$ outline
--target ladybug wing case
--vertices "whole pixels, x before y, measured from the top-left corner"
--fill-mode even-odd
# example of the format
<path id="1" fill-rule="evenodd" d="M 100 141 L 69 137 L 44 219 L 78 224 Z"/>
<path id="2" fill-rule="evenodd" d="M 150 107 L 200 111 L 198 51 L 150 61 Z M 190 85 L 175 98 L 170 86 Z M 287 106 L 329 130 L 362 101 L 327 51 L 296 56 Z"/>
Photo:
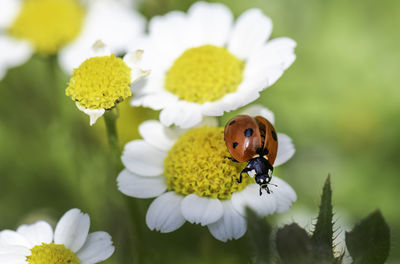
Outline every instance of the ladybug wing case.
<path id="1" fill-rule="evenodd" d="M 277 135 L 275 130 L 273 126 L 268 120 L 263 117 L 259 116 L 256 116 L 255 119 L 260 130 L 261 136 L 261 140 L 263 141 L 263 145 L 264 153 L 266 153 L 267 158 L 270 164 L 273 165 L 277 155 L 278 141 Z"/>
<path id="2" fill-rule="evenodd" d="M 257 150 L 261 147 L 261 137 L 259 129 L 255 119 L 249 116 L 245 115 L 239 115 L 228 121 L 225 127 L 224 137 L 226 145 L 230 153 L 234 159 L 240 162 L 244 162 L 249 160 L 253 158 L 257 154 Z"/>

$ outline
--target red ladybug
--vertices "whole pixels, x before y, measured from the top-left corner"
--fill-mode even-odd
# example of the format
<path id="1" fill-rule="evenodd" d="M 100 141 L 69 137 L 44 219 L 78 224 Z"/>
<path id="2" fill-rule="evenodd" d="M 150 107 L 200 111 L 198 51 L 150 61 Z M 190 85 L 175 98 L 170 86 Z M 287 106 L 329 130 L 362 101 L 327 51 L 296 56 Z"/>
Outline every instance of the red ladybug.
<path id="1" fill-rule="evenodd" d="M 269 195 L 271 192 L 268 187 L 271 180 L 273 169 L 273 165 L 277 155 L 278 140 L 276 132 L 273 126 L 268 120 L 261 116 L 252 117 L 247 115 L 238 115 L 228 121 L 225 127 L 224 136 L 225 142 L 228 149 L 233 158 L 230 159 L 235 162 L 248 162 L 248 165 L 243 169 L 237 182 L 242 183 L 242 174 L 246 173 L 251 177 L 255 176 L 256 183 L 260 185 L 260 196 L 262 193 L 262 189 L 265 189 Z"/>

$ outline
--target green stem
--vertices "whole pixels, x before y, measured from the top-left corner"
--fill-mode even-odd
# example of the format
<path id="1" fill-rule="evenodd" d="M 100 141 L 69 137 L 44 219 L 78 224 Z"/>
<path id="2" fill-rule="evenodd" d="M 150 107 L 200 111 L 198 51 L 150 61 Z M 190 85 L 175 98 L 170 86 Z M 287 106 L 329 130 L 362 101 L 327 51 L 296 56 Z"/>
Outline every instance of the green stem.
<path id="1" fill-rule="evenodd" d="M 126 258 L 128 255 L 131 260 L 132 258 L 132 263 L 138 263 L 139 261 L 141 252 L 140 247 L 140 228 L 137 221 L 133 221 L 131 220 L 144 215 L 140 211 L 140 209 L 137 202 L 132 203 L 129 198 L 125 197 L 124 207 L 129 209 L 131 221 L 121 223 L 121 226 L 131 224 L 131 226 L 125 229 L 125 231 L 122 235 L 124 238 L 121 240 L 128 243 L 120 247 L 123 252 L 121 256 Z M 114 168 L 116 173 L 119 173 L 123 168 L 120 157 L 121 157 L 121 152 L 120 145 L 117 132 L 116 123 L 119 115 L 118 108 L 116 107 L 111 110 L 107 110 L 104 115 L 104 120 L 106 127 L 108 140 L 113 161 Z"/>
<path id="2" fill-rule="evenodd" d="M 122 164 L 120 160 L 121 155 L 121 151 L 118 137 L 117 133 L 116 122 L 118 118 L 119 115 L 117 107 L 116 108 L 109 110 L 106 111 L 103 117 L 105 122 L 107 133 L 108 140 L 115 170 L 118 172 L 123 168 Z"/>

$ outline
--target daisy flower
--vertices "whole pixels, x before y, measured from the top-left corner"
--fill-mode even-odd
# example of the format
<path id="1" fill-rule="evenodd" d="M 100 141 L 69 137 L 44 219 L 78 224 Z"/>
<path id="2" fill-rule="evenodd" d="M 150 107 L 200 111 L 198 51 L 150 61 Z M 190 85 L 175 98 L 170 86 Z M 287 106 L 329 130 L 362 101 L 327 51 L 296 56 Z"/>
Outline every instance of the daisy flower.
<path id="1" fill-rule="evenodd" d="M 157 121 L 146 121 L 140 125 L 139 130 L 144 140 L 134 140 L 127 144 L 122 155 L 122 162 L 126 168 L 120 173 L 117 179 L 119 191 L 127 195 L 138 198 L 156 198 L 151 204 L 147 212 L 146 219 L 147 226 L 152 230 L 156 230 L 164 233 L 171 232 L 182 226 L 186 221 L 208 227 L 212 235 L 217 239 L 224 242 L 231 239 L 237 239 L 244 235 L 247 228 L 245 212 L 245 208 L 249 207 L 262 216 L 285 212 L 296 199 L 296 193 L 286 182 L 276 176 L 272 177 L 271 183 L 279 185 L 272 189 L 272 194 L 259 196 L 259 186 L 249 177 L 244 177 L 241 184 L 235 182 L 246 163 L 235 163 L 228 159 L 230 155 L 225 145 L 224 138 L 224 128 L 216 127 L 216 120 L 207 118 L 208 125 L 204 121 L 197 127 L 187 130 L 166 127 Z M 288 160 L 294 153 L 294 147 L 289 137 L 284 134 L 278 134 L 279 145 L 277 157 L 274 166 L 278 166 Z M 273 115 L 267 109 L 256 106 L 251 108 L 244 113 L 262 115 L 273 122 Z"/>
<path id="2" fill-rule="evenodd" d="M 74 65 L 79 64 L 86 59 L 90 45 L 99 39 L 106 41 L 113 53 L 127 53 L 129 44 L 144 31 L 145 19 L 121 1 L 105 0 L 90 1 L 82 0 L 2 0 L 0 5 L 0 49 L 6 51 L 5 56 L 0 56 L 0 78 L 4 75 L 8 68 L 20 65 L 26 62 L 34 52 L 44 55 L 59 54 L 60 65 L 67 73 L 71 73 Z"/>
<path id="3" fill-rule="evenodd" d="M 135 96 L 130 103 L 134 106 L 142 106 L 149 107 L 155 110 L 161 110 L 160 121 L 167 126 L 174 124 L 184 128 L 189 128 L 201 122 L 203 116 L 221 116 L 224 112 L 234 110 L 255 100 L 263 89 L 274 84 L 295 59 L 294 49 L 297 44 L 290 38 L 279 38 L 268 40 L 272 30 L 272 21 L 258 9 L 250 9 L 243 13 L 234 24 L 232 12 L 224 5 L 217 3 L 196 2 L 186 13 L 174 11 L 162 16 L 156 16 L 149 22 L 149 35 L 137 42 L 137 47 L 146 51 L 144 62 L 151 66 L 152 73 L 145 85 L 134 90 Z"/>
<path id="4" fill-rule="evenodd" d="M 108 259 L 114 253 L 114 247 L 110 235 L 105 232 L 101 232 L 88 233 L 90 224 L 90 220 L 88 215 L 83 213 L 78 209 L 71 209 L 59 220 L 54 232 L 51 226 L 46 221 L 39 221 L 30 225 L 21 225 L 16 231 L 6 230 L 0 232 L 0 263 L 18 264 L 21 263 L 38 264 L 42 263 L 51 264 L 94 264 Z"/>
<path id="5" fill-rule="evenodd" d="M 71 97 L 72 100 L 76 101 L 76 105 L 78 109 L 86 114 L 90 116 L 90 125 L 94 124 L 98 118 L 102 116 L 106 110 L 109 110 L 116 106 L 117 103 L 132 95 L 130 85 L 139 79 L 148 75 L 150 71 L 141 69 L 138 64 L 141 59 L 143 50 L 137 50 L 126 54 L 123 59 L 115 56 L 102 41 L 96 41 L 92 47 L 91 56 L 87 59 L 78 67 L 74 69 L 67 88 L 66 89 L 66 95 Z"/>

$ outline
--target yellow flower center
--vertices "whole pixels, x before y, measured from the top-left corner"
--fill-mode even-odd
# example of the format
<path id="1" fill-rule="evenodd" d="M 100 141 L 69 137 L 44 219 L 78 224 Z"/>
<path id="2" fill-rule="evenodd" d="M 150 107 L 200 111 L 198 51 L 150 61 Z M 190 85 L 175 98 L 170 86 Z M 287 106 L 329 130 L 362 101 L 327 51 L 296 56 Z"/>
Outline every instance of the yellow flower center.
<path id="1" fill-rule="evenodd" d="M 42 245 L 38 245 L 32 248 L 31 251 L 32 254 L 26 259 L 29 264 L 79 264 L 80 260 L 74 253 L 61 244 L 57 244 L 51 243 L 50 244 L 42 243 Z"/>
<path id="2" fill-rule="evenodd" d="M 204 127 L 192 129 L 181 136 L 170 150 L 164 161 L 164 173 L 169 190 L 172 190 L 180 194 L 185 195 L 194 193 L 200 196 L 222 199 L 229 199 L 233 193 L 244 189 L 250 181 L 250 177 L 244 177 L 242 183 L 238 184 L 236 180 L 245 164 L 235 163 L 228 159 L 230 155 L 226 147 L 224 140 L 224 129 L 222 128 L 204 126 Z"/>
<path id="3" fill-rule="evenodd" d="M 165 89 L 175 94 L 181 99 L 192 102 L 201 103 L 218 100 L 228 93 L 236 91 L 242 80 L 244 66 L 244 62 L 238 59 L 225 48 L 211 45 L 204 45 L 199 47 L 188 49 L 175 61 L 167 73 L 165 80 Z"/>
<path id="4" fill-rule="evenodd" d="M 108 56 L 98 57 L 93 57 L 86 60 L 77 68 L 73 70 L 72 76 L 66 89 L 66 95 L 69 96 L 80 105 L 86 108 L 93 109 L 111 109 L 117 103 L 132 95 L 130 90 L 131 76 L 131 68 L 127 66 L 123 60 L 113 55 Z"/>
<path id="5" fill-rule="evenodd" d="M 55 54 L 63 46 L 73 40 L 79 33 L 82 26 L 84 15 L 84 10 L 77 0 L 24 0 L 19 14 L 10 29 L 10 34 L 17 38 L 25 39 L 31 42 L 39 53 L 46 54 Z"/>

